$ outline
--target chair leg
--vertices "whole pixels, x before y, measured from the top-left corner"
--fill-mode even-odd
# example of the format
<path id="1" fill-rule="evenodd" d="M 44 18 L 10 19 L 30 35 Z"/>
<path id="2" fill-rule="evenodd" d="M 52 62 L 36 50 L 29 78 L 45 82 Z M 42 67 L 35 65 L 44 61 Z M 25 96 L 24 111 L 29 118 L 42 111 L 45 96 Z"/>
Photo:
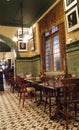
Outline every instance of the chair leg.
<path id="1" fill-rule="evenodd" d="M 44 108 L 44 112 L 46 112 L 46 108 L 47 100 L 47 96 L 46 96 Z"/>
<path id="2" fill-rule="evenodd" d="M 51 117 L 51 96 L 49 91 L 49 117 Z"/>
<path id="3" fill-rule="evenodd" d="M 21 91 L 19 98 L 19 106 L 21 102 L 22 99 L 22 107 L 24 107 L 25 97 L 26 99 L 25 94 L 25 92 L 22 93 Z"/>
<path id="4" fill-rule="evenodd" d="M 21 103 L 22 93 L 20 93 L 19 96 L 19 105 Z"/>
<path id="5" fill-rule="evenodd" d="M 51 96 L 50 91 L 48 91 L 45 96 L 45 102 L 44 109 L 44 113 L 46 111 L 46 107 L 47 103 L 48 103 L 49 109 L 49 117 L 51 117 Z M 47 98 L 49 101 L 49 102 L 47 102 Z"/>
<path id="6" fill-rule="evenodd" d="M 36 92 L 34 92 L 35 102 L 37 102 L 37 99 Z"/>
<path id="7" fill-rule="evenodd" d="M 23 94 L 23 102 L 22 106 L 24 107 L 25 100 L 26 96 L 25 95 L 25 91 Z"/>
<path id="8" fill-rule="evenodd" d="M 66 130 L 68 130 L 68 126 L 69 116 L 69 105 L 67 105 L 66 108 Z"/>
<path id="9" fill-rule="evenodd" d="M 77 104 L 74 104 L 75 114 L 75 119 L 76 121 L 77 113 Z"/>

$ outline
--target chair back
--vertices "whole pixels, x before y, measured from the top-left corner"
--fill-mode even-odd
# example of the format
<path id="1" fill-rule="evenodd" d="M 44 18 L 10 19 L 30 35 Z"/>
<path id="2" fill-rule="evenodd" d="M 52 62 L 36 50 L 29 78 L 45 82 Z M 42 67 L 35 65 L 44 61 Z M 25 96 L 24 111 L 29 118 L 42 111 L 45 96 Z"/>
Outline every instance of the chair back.
<path id="1" fill-rule="evenodd" d="M 26 85 L 25 87 L 24 80 L 24 78 L 23 78 L 19 76 L 18 75 L 16 79 L 19 90 L 19 91 L 23 89 L 25 89 Z"/>
<path id="2" fill-rule="evenodd" d="M 75 100 L 79 99 L 79 78 L 65 78 L 61 80 L 61 81 L 63 85 L 64 92 L 64 96 L 65 100 Z"/>

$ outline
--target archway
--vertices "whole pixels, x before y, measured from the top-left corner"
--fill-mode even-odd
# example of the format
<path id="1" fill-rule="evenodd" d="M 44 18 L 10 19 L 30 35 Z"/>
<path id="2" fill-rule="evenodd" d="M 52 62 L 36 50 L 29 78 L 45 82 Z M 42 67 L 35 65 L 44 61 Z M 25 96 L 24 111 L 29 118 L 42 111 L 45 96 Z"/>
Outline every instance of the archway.
<path id="1" fill-rule="evenodd" d="M 15 49 L 16 55 L 16 59 L 14 59 L 14 76 L 15 78 L 16 66 L 16 62 L 15 64 L 17 57 L 19 57 L 18 47 L 14 41 L 13 41 L 9 38 L 5 36 L 0 34 L 0 38 L 2 42 L 6 44 L 6 46 L 8 46 L 10 50 L 11 48 L 11 51 L 14 51 Z M 8 51 L 8 54 L 10 57 L 9 53 Z"/>
<path id="2" fill-rule="evenodd" d="M 7 45 L 12 49 L 15 50 L 16 54 L 16 57 L 19 57 L 18 48 L 15 42 L 13 41 L 9 38 L 0 34 L 0 39 Z"/>

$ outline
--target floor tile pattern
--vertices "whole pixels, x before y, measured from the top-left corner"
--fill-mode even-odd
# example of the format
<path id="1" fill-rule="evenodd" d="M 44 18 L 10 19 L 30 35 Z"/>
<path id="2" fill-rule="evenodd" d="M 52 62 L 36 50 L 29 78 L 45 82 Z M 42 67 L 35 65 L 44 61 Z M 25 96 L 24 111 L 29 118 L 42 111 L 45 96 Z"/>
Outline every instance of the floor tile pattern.
<path id="1" fill-rule="evenodd" d="M 3 93 L 1 90 L 0 95 L 0 130 L 65 130 L 65 120 L 61 119 L 55 120 L 50 120 L 48 114 L 48 109 L 46 114 L 43 110 L 43 104 L 42 104 L 38 106 L 34 103 L 28 99 L 26 99 L 25 108 L 22 108 L 21 103 L 19 106 L 18 96 L 17 92 L 13 93 L 10 90 L 9 86 L 6 86 L 5 90 Z M 74 122 L 73 118 L 71 121 L 70 119 L 69 130 L 79 130 L 79 122 L 77 121 Z M 55 111 L 55 107 L 56 106 L 52 107 L 52 115 L 53 115 Z"/>

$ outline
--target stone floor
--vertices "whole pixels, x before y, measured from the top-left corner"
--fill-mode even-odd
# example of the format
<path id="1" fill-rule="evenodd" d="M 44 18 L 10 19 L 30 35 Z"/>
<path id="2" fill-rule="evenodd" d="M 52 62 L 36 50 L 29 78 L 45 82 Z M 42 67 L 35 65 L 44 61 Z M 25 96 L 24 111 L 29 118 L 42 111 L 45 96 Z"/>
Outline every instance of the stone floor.
<path id="1" fill-rule="evenodd" d="M 17 92 L 12 93 L 10 90 L 10 86 L 8 86 L 5 84 L 4 90 L 5 88 L 4 92 L 0 91 L 0 130 L 65 130 L 65 120 L 61 119 L 50 120 L 49 116 L 48 115 L 48 110 L 47 108 L 47 112 L 46 114 L 43 110 L 44 108 L 43 104 L 41 104 L 38 106 L 30 100 L 26 98 L 25 107 L 24 109 L 21 104 L 19 106 L 18 96 Z M 79 122 L 72 119 L 73 120 L 70 120 L 69 126 L 69 130 L 79 130 Z M 54 114 L 56 106 L 53 106 L 52 109 L 52 115 Z"/>

